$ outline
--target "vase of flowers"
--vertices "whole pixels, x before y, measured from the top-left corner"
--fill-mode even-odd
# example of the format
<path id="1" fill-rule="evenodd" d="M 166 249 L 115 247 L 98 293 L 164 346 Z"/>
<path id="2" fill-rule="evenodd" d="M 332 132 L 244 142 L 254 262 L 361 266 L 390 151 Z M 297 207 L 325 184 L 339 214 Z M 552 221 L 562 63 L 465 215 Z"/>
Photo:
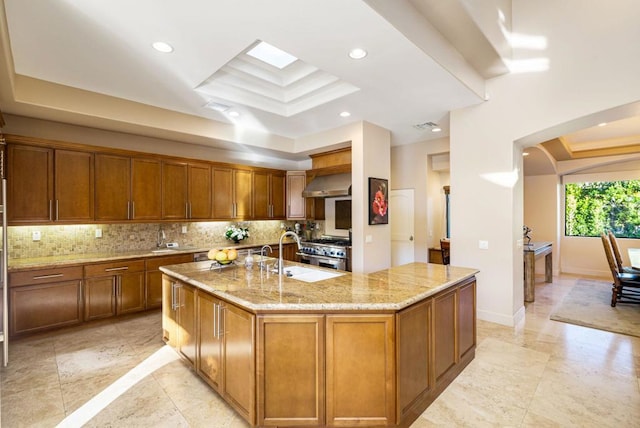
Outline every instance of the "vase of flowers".
<path id="1" fill-rule="evenodd" d="M 245 239 L 249 237 L 249 229 L 240 227 L 235 225 L 230 225 L 226 230 L 225 235 L 226 239 L 234 241 L 236 244 Z"/>

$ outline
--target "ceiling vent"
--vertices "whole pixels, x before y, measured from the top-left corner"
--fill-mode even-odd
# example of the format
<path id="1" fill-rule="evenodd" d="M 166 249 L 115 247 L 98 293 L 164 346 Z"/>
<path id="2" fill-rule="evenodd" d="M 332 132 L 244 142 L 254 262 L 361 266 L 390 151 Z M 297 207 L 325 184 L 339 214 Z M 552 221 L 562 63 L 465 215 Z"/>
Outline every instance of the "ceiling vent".
<path id="1" fill-rule="evenodd" d="M 432 122 L 426 122 L 422 123 L 413 125 L 414 128 L 420 130 L 431 129 L 438 126 L 436 123 Z"/>

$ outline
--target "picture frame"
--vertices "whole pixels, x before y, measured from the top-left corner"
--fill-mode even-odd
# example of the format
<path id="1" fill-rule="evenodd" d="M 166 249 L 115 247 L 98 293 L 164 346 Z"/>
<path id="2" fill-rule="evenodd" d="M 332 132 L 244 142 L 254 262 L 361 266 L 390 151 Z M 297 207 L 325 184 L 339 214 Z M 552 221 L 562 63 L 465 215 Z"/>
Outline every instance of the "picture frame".
<path id="1" fill-rule="evenodd" d="M 369 177 L 369 225 L 388 224 L 388 180 L 386 179 Z"/>

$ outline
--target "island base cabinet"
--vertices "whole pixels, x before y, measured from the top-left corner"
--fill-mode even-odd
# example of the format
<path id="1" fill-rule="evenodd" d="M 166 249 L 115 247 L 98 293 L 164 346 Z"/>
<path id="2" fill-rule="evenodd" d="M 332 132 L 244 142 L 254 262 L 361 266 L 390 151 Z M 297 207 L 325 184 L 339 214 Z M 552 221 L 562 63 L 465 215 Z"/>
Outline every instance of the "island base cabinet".
<path id="1" fill-rule="evenodd" d="M 262 316 L 258 318 L 258 341 L 257 345 L 258 363 L 258 426 L 323 426 L 325 409 L 324 400 L 324 351 L 325 331 L 324 326 L 325 318 L 321 315 L 311 315 L 291 316 Z"/>
<path id="2" fill-rule="evenodd" d="M 326 414 L 328 426 L 369 427 L 395 426 L 395 315 L 327 315 L 326 320 L 327 327 L 326 336 Z"/>

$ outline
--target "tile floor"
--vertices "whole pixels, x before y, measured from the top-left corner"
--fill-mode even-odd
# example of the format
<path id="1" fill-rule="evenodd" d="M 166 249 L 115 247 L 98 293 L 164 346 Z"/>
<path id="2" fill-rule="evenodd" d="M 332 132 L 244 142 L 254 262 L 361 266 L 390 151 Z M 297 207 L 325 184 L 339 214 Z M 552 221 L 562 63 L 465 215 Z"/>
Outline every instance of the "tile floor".
<path id="1" fill-rule="evenodd" d="M 640 427 L 640 339 L 557 322 L 549 320 L 549 314 L 576 282 L 576 278 L 561 275 L 552 285 L 537 281 L 536 302 L 527 306 L 525 323 L 514 329 L 482 321 L 478 321 L 478 345 L 475 359 L 411 427 L 418 428 L 434 426 L 503 427 Z M 102 322 L 11 342 L 9 367 L 1 370 L 1 427 L 247 427 L 245 423 L 160 341 L 160 312 L 155 312 L 125 318 L 114 322 Z"/>

